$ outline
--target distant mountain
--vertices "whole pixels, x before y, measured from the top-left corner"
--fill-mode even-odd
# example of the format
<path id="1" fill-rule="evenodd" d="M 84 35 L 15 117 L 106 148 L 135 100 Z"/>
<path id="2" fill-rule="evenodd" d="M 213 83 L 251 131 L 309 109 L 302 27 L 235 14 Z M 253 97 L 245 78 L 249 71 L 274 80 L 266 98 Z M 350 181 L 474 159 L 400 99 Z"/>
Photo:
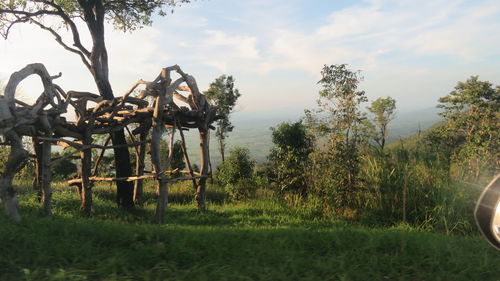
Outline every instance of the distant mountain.
<path id="1" fill-rule="evenodd" d="M 296 111 L 290 112 L 278 112 L 252 113 L 238 112 L 232 115 L 231 119 L 235 127 L 227 140 L 227 150 L 226 155 L 228 155 L 231 147 L 238 146 L 249 148 L 253 159 L 260 163 L 267 161 L 267 156 L 272 145 L 270 128 L 282 122 L 299 120 L 303 113 Z M 389 130 L 389 142 L 413 135 L 428 128 L 442 120 L 438 114 L 440 110 L 433 107 L 413 111 L 403 112 L 398 112 L 395 119 L 390 123 Z M 186 133 L 188 150 L 193 163 L 199 163 L 199 138 L 196 130 L 192 130 Z M 221 158 L 213 131 L 211 135 L 210 151 L 212 162 L 214 168 L 221 162 Z"/>
<path id="2" fill-rule="evenodd" d="M 285 117 L 280 117 L 274 114 L 255 114 L 235 113 L 231 119 L 235 129 L 230 134 L 227 140 L 227 145 L 226 158 L 232 147 L 237 146 L 248 148 L 250 151 L 253 159 L 258 163 L 262 163 L 267 161 L 267 156 L 272 145 L 270 128 L 284 121 L 297 121 L 299 117 L 294 119 Z M 187 145 L 190 157 L 194 159 L 195 163 L 199 162 L 199 140 L 196 130 L 191 130 L 187 135 Z M 218 148 L 214 131 L 211 135 L 210 150 L 212 164 L 215 168 L 222 160 Z"/>
<path id="3" fill-rule="evenodd" d="M 433 107 L 412 111 L 397 113 L 395 118 L 389 125 L 389 133 L 388 140 L 389 142 L 410 136 L 416 134 L 420 131 L 426 130 L 433 125 L 444 120 L 439 115 L 440 109 Z"/>

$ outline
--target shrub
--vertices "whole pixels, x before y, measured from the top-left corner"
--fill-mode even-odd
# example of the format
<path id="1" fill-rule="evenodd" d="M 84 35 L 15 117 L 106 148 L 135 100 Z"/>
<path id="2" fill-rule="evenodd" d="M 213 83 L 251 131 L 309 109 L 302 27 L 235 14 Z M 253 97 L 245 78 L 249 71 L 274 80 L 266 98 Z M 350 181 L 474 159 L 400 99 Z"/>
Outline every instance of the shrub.
<path id="1" fill-rule="evenodd" d="M 236 184 L 229 184 L 225 186 L 225 190 L 228 194 L 230 199 L 235 200 L 240 200 L 254 197 L 256 193 L 257 188 L 257 184 L 255 180 L 252 178 L 240 178 Z"/>
<path id="2" fill-rule="evenodd" d="M 254 178 L 254 173 L 255 161 L 251 160 L 249 150 L 245 148 L 235 147 L 230 153 L 229 157 L 223 163 L 219 165 L 214 176 L 218 184 L 225 188 L 231 198 L 238 200 L 249 197 L 256 191 L 251 189 L 256 189 L 256 184 Z"/>
<path id="3" fill-rule="evenodd" d="M 305 126 L 300 121 L 295 123 L 285 122 L 280 124 L 275 128 L 271 128 L 272 132 L 272 140 L 274 145 L 269 156 L 271 172 L 268 173 L 272 181 L 275 182 L 278 188 L 282 192 L 294 192 L 304 196 L 308 193 L 306 171 L 309 164 L 308 156 L 313 150 L 313 139 L 307 132 Z"/>
<path id="4" fill-rule="evenodd" d="M 217 167 L 217 171 L 215 177 L 217 181 L 220 185 L 225 186 L 231 184 L 237 184 L 240 179 L 245 178 L 252 178 L 255 165 L 255 161 L 250 159 L 250 151 L 246 148 L 236 147 L 231 150 L 229 157 L 221 164 Z"/>

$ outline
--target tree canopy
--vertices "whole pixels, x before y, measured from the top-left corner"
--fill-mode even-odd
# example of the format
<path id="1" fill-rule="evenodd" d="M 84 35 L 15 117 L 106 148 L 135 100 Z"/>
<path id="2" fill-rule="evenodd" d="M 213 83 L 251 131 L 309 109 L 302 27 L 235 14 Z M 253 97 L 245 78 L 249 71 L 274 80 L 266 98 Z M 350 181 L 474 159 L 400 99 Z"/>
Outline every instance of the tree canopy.
<path id="1" fill-rule="evenodd" d="M 73 26 L 75 19 L 82 19 L 85 21 L 93 19 L 97 21 L 104 20 L 112 23 L 116 29 L 125 31 L 139 28 L 152 23 L 152 16 L 156 13 L 161 16 L 166 15 L 167 7 L 171 8 L 182 3 L 187 3 L 191 0 L 147 0 L 143 1 L 131 0 L 123 0 L 119 1 L 107 0 L 8 0 L 0 4 L 0 18 L 1 22 L 0 29 L 2 36 L 7 37 L 9 32 L 10 27 L 17 23 L 26 22 L 43 21 L 45 17 L 52 16 L 59 17 L 67 27 L 72 29 L 77 27 Z"/>
<path id="2" fill-rule="evenodd" d="M 372 101 L 371 106 L 367 108 L 374 116 L 373 120 L 378 130 L 375 135 L 375 140 L 380 147 L 383 151 L 387 137 L 387 126 L 390 121 L 394 119 L 395 116 L 396 102 L 393 98 L 389 97 L 385 98 L 377 98 L 376 100 Z"/>
<path id="3" fill-rule="evenodd" d="M 188 2 L 190 0 L 148 0 L 144 1 L 130 0 L 116 1 L 108 0 L 10 0 L 0 2 L 0 35 L 7 38 L 12 27 L 20 23 L 31 23 L 50 33 L 59 44 L 67 50 L 80 56 L 81 60 L 94 76 L 107 75 L 107 55 L 104 40 L 104 22 L 111 22 L 115 28 L 125 31 L 137 29 L 152 23 L 152 17 L 156 11 L 160 15 L 165 15 L 165 8 Z M 81 39 L 80 31 L 77 25 L 78 21 L 85 22 L 92 38 L 92 47 L 84 46 Z M 64 41 L 59 31 L 65 27 L 71 34 L 71 42 Z M 102 96 L 101 87 L 98 86 Z"/>
<path id="4" fill-rule="evenodd" d="M 473 174 L 476 181 L 479 179 L 481 173 L 487 170 L 498 171 L 500 164 L 498 157 L 500 134 L 498 128 L 500 113 L 500 86 L 494 87 L 489 81 L 481 81 L 478 76 L 472 76 L 465 82 L 459 82 L 453 91 L 448 95 L 439 99 L 440 103 L 439 107 L 443 109 L 442 115 L 446 121 L 445 127 L 448 136 L 451 136 L 459 140 L 459 144 L 455 150 L 454 155 L 458 163 L 463 166 L 465 174 Z"/>

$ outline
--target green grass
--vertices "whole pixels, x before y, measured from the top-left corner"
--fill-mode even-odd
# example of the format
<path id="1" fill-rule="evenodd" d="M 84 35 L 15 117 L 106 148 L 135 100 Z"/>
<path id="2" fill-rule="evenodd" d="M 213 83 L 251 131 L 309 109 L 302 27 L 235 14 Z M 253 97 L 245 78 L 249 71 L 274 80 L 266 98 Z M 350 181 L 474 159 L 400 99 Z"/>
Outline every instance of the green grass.
<path id="1" fill-rule="evenodd" d="M 169 205 L 166 225 L 152 224 L 154 202 L 151 189 L 148 191 L 146 205 L 132 214 L 115 208 L 113 193 L 105 186 L 96 187 L 93 217 L 89 219 L 80 216 L 78 200 L 72 189 L 56 185 L 54 193 L 54 216 L 48 219 L 42 215 L 42 208 L 33 194 L 25 189 L 20 193 L 23 222 L 16 224 L 0 214 L 0 280 L 7 280 L 500 280 L 500 255 L 477 236 L 447 236 L 442 234 L 418 231 L 409 227 L 371 228 L 350 225 L 342 221 L 331 221 L 317 218 L 313 212 L 306 209 L 290 208 L 270 198 L 239 203 L 227 203 L 218 189 L 208 195 L 217 199 L 208 203 L 209 211 L 203 214 L 197 213 L 193 202 L 186 202 L 185 194 L 189 194 L 189 189 L 177 186 L 171 189 L 171 199 L 176 202 Z"/>

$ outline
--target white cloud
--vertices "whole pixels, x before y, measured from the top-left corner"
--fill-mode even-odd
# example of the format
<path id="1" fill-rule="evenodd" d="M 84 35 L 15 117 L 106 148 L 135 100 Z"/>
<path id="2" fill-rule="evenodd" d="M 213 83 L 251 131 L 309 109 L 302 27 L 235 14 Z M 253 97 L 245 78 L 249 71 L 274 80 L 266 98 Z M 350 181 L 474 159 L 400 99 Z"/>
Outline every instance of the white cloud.
<path id="1" fill-rule="evenodd" d="M 303 90 L 314 84 L 323 64 L 348 63 L 353 68 L 377 75 L 377 83 L 383 83 L 393 76 L 405 82 L 390 83 L 402 88 L 411 81 L 416 83 L 429 77 L 438 77 L 445 71 L 456 73 L 448 79 L 457 79 L 458 71 L 475 74 L 481 71 L 480 63 L 490 57 L 500 55 L 500 37 L 496 35 L 500 29 L 500 2 L 496 0 L 489 1 L 449 0 L 418 1 L 408 0 L 380 0 L 362 1 L 329 11 L 323 11 L 321 15 L 310 14 L 311 22 L 305 22 L 300 5 L 314 5 L 303 0 L 275 1 L 260 0 L 242 3 L 215 1 L 185 5 L 163 19 L 158 19 L 153 27 L 148 27 L 130 34 L 124 34 L 107 27 L 107 41 L 110 60 L 110 75 L 116 94 L 120 94 L 139 78 L 152 79 L 164 66 L 177 63 L 200 79 L 200 89 L 221 72 L 241 75 L 238 81 L 257 77 L 263 81 L 246 81 L 248 91 L 253 93 L 252 102 L 258 103 L 263 95 L 281 98 L 277 92 L 285 87 L 276 84 L 268 88 L 269 81 L 287 83 L 283 76 L 293 73 L 293 78 L 302 79 L 286 89 L 290 93 L 299 88 Z M 59 81 L 67 89 L 96 90 L 91 76 L 76 56 L 65 51 L 48 35 L 28 25 L 15 29 L 11 40 L 0 42 L 0 76 L 6 76 L 28 63 L 44 62 L 52 73 L 62 71 L 64 76 Z M 383 92 L 385 85 L 366 83 L 377 92 Z M 489 61 L 489 74 L 494 73 L 495 65 Z M 447 58 L 448 65 L 440 65 L 442 58 Z M 310 100 L 311 96 L 294 100 Z M 399 92 L 395 87 L 389 91 Z M 266 88 L 257 92 L 257 87 Z"/>
<path id="2" fill-rule="evenodd" d="M 228 55 L 233 58 L 248 59 L 259 59 L 259 52 L 256 46 L 257 38 L 255 37 L 244 35 L 235 35 L 231 36 L 222 31 L 218 30 L 208 30 L 204 32 L 209 36 L 204 43 L 208 46 L 213 47 L 222 51 L 229 51 L 224 55 Z"/>
<path id="3" fill-rule="evenodd" d="M 485 56 L 498 54 L 498 48 L 500 45 L 500 37 L 491 35 L 497 34 L 500 29 L 500 22 L 497 21 L 491 22 L 491 17 L 498 17 L 500 14 L 500 2 L 495 2 L 490 5 L 471 7 L 458 14 L 457 10 L 455 15 L 452 15 L 448 18 L 446 24 L 435 28 L 419 32 L 405 42 L 405 45 L 414 49 L 417 54 L 426 55 L 452 55 L 460 58 L 466 61 L 471 61 Z"/>

